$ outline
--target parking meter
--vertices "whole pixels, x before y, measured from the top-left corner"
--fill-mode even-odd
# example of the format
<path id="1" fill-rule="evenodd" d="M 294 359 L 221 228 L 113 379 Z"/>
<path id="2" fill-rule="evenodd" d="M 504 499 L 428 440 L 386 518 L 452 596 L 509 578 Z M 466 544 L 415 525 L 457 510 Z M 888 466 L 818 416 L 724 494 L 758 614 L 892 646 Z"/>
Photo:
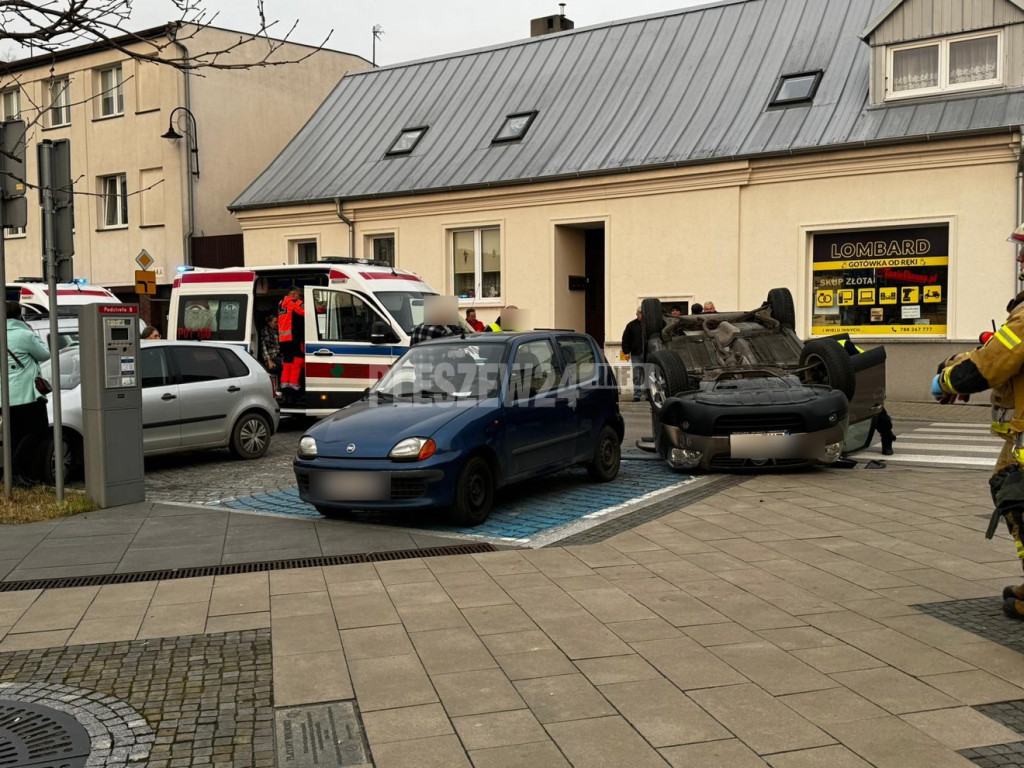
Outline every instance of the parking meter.
<path id="1" fill-rule="evenodd" d="M 104 508 L 143 501 L 145 496 L 142 432 L 142 405 L 138 329 L 138 305 L 89 304 L 81 307 L 79 335 L 86 493 L 99 507 Z"/>

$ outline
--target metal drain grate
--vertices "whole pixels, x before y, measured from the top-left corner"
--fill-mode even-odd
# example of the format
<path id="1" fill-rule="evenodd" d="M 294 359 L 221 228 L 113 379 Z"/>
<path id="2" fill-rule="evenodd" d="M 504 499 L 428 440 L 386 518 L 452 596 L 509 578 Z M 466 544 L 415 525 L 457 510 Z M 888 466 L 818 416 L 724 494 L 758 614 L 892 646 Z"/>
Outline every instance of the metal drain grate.
<path id="1" fill-rule="evenodd" d="M 14 700 L 0 700 L 0 768 L 81 768 L 85 765 L 91 751 L 91 740 L 85 728 L 69 715 L 44 706 Z"/>
<path id="2" fill-rule="evenodd" d="M 401 560 L 407 559 L 482 553 L 497 551 L 496 547 L 488 543 L 470 543 L 466 544 L 416 549 L 374 552 L 238 564 L 231 564 L 153 571 L 18 581 L 0 582 L 0 592 L 110 585 L 201 577 L 252 573 L 279 570 Z M 5 765 L 0 761 L 0 768 Z"/>

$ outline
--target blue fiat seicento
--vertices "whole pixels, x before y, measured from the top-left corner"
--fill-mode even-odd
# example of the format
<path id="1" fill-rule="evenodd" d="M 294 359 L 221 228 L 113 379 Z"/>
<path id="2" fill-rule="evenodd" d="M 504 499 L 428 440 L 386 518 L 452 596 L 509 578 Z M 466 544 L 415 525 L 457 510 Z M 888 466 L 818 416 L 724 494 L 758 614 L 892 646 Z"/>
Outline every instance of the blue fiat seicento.
<path id="1" fill-rule="evenodd" d="M 328 517 L 350 509 L 448 508 L 451 520 L 458 525 L 478 525 L 488 518 L 498 487 L 577 465 L 585 465 L 592 480 L 606 483 L 617 476 L 624 425 L 618 404 L 618 389 L 612 370 L 594 340 L 588 335 L 557 330 L 509 333 L 489 333 L 428 341 L 409 349 L 361 400 L 335 413 L 311 427 L 300 440 L 294 469 L 301 498 Z"/>

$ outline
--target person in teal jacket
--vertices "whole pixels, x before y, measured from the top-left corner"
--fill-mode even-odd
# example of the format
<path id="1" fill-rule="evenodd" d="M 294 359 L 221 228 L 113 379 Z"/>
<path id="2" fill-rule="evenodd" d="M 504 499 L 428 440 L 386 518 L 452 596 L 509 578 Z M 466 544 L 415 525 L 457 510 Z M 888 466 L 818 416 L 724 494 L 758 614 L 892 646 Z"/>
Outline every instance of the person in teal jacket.
<path id="1" fill-rule="evenodd" d="M 8 366 L 8 383 L 10 395 L 10 404 L 13 478 L 16 486 L 27 487 L 38 484 L 43 479 L 43 462 L 50 459 L 41 455 L 41 446 L 45 444 L 48 426 L 47 401 L 36 389 L 35 380 L 40 374 L 39 362 L 50 359 L 49 351 L 43 341 L 21 319 L 21 305 L 16 302 L 7 302 Z"/>

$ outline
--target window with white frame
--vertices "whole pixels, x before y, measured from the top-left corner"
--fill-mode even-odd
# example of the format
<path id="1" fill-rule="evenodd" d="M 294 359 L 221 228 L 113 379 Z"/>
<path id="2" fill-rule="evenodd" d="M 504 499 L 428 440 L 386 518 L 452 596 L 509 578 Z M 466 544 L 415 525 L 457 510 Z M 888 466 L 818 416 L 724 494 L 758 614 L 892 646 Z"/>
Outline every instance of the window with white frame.
<path id="1" fill-rule="evenodd" d="M 100 178 L 100 192 L 102 200 L 102 213 L 101 228 L 107 229 L 112 228 L 122 228 L 128 226 L 128 208 L 126 174 L 118 174 Z"/>
<path id="2" fill-rule="evenodd" d="M 4 121 L 20 119 L 20 88 L 12 88 L 3 91 L 0 95 L 0 109 L 2 109 L 2 118 Z"/>
<path id="3" fill-rule="evenodd" d="M 123 78 L 123 73 L 121 64 L 108 68 L 99 71 L 100 116 L 105 117 L 124 114 Z"/>
<path id="4" fill-rule="evenodd" d="M 26 233 L 26 227 L 3 227 L 3 237 L 6 239 L 18 238 L 25 237 Z"/>
<path id="5" fill-rule="evenodd" d="M 891 47 L 888 54 L 887 99 L 921 96 L 1002 85 L 1002 41 L 1000 32 L 988 32 L 981 34 L 965 35 Z"/>
<path id="6" fill-rule="evenodd" d="M 49 103 L 48 116 L 49 126 L 54 127 L 67 125 L 71 124 L 70 82 L 68 78 L 57 78 L 51 80 L 48 84 Z"/>
<path id="7" fill-rule="evenodd" d="M 500 228 L 495 227 L 457 230 L 451 232 L 453 293 L 461 299 L 498 299 L 502 298 L 501 271 L 501 247 Z"/>
<path id="8" fill-rule="evenodd" d="M 308 264 L 315 263 L 318 258 L 318 243 L 314 238 L 307 240 L 299 240 L 291 241 L 291 245 L 292 263 L 299 264 Z"/>

